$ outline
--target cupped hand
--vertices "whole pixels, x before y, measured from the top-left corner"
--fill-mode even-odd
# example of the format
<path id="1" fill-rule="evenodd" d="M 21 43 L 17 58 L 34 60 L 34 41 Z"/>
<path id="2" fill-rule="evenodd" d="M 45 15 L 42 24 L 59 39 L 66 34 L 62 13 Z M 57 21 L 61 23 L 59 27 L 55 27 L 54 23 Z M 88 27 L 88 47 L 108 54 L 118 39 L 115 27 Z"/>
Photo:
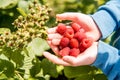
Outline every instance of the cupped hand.
<path id="1" fill-rule="evenodd" d="M 95 42 L 96 41 L 99 40 L 101 36 L 101 34 L 97 26 L 94 21 L 90 15 L 88 15 L 80 13 L 76 13 L 68 12 L 69 13 L 57 14 L 56 17 L 58 20 L 71 20 L 72 22 L 76 22 L 77 23 L 86 31 L 86 35 L 93 38 Z"/>
<path id="2" fill-rule="evenodd" d="M 98 43 L 96 42 L 94 42 L 91 47 L 90 47 L 76 57 L 70 56 L 65 56 L 61 58 L 55 55 L 48 52 L 44 52 L 43 55 L 48 59 L 54 63 L 59 65 L 68 66 L 76 66 L 89 65 L 93 63 L 94 63 L 95 59 L 96 61 L 97 51 L 97 47 Z"/>
<path id="3" fill-rule="evenodd" d="M 58 27 L 53 27 L 55 28 L 51 28 L 47 30 L 48 34 L 48 40 L 47 38 L 48 43 L 53 51 L 54 51 L 55 54 L 52 54 L 48 52 L 44 52 L 43 55 L 48 59 L 54 63 L 59 65 L 68 66 L 75 66 L 88 65 L 92 64 L 96 59 L 97 53 L 97 46 L 98 42 L 92 42 L 94 43 L 90 46 L 92 47 L 90 47 L 83 52 L 78 55 L 77 57 L 69 56 L 65 56 L 61 58 L 62 57 L 58 57 L 59 55 L 58 56 L 59 51 L 58 46 L 62 37 L 61 35 L 56 32 L 56 28 Z"/>
<path id="4" fill-rule="evenodd" d="M 93 42 L 93 44 L 87 49 L 83 52 L 81 53 L 76 57 L 70 56 L 65 56 L 61 58 L 57 56 L 59 56 L 59 50 L 58 46 L 60 42 L 60 41 L 63 36 L 57 33 L 56 31 L 57 27 L 51 28 L 47 30 L 48 34 L 48 38 L 47 41 L 51 48 L 55 54 L 55 55 L 48 52 L 44 52 L 43 55 L 48 59 L 54 63 L 57 64 L 65 66 L 74 66 L 89 65 L 93 63 L 96 59 L 97 53 L 97 48 L 98 42 L 96 42 L 101 36 L 101 34 L 97 26 L 93 20 L 89 15 L 87 15 L 80 13 L 62 13 L 64 14 L 59 14 L 55 17 L 57 17 L 57 19 L 62 20 L 71 20 L 71 21 L 79 24 L 85 31 L 87 36 L 88 36 L 93 38 L 95 42 Z"/>

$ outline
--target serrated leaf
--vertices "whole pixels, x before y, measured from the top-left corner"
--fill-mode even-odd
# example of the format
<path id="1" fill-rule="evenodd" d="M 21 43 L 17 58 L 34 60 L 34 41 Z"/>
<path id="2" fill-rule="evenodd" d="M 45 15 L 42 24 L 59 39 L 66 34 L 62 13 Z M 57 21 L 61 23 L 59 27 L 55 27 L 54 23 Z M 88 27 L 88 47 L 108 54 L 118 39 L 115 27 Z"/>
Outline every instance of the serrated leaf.
<path id="1" fill-rule="evenodd" d="M 32 77 L 35 77 L 41 70 L 41 64 L 40 60 L 36 59 L 33 60 L 33 65 L 31 69 L 30 68 L 30 73 Z"/>
<path id="2" fill-rule="evenodd" d="M 25 70 L 24 75 L 25 78 L 28 78 L 30 75 L 30 71 L 29 71 L 33 65 L 32 63 L 33 57 L 25 55 L 23 66 L 22 65 L 21 69 Z M 23 54 L 26 54 L 24 52 L 23 50 Z"/>
<path id="3" fill-rule="evenodd" d="M 44 51 L 49 49 L 50 48 L 46 41 L 44 39 L 40 38 L 35 38 L 28 46 L 27 48 L 29 52 L 30 55 L 33 55 L 34 54 L 38 56 L 42 56 L 42 54 Z"/>
<path id="4" fill-rule="evenodd" d="M 80 66 L 76 67 L 64 67 L 64 73 L 66 77 L 70 78 L 74 78 L 84 74 L 87 74 L 93 69 L 89 66 Z"/>
<path id="5" fill-rule="evenodd" d="M 14 65 L 10 62 L 9 61 L 0 59 L 0 72 L 3 73 L 8 77 L 10 77 L 14 75 Z"/>
<path id="6" fill-rule="evenodd" d="M 2 54 L 0 56 L 1 59 L 8 60 L 9 59 L 13 61 L 17 66 L 18 67 L 19 65 L 19 67 L 23 65 L 24 57 L 24 55 L 22 55 L 21 50 L 14 50 L 14 51 L 9 47 L 4 47 L 2 51 Z"/>
<path id="7" fill-rule="evenodd" d="M 2 54 L 4 54 L 9 60 L 11 56 L 11 55 L 13 52 L 13 50 L 9 47 L 5 47 L 1 49 L 4 49 L 2 50 Z"/>
<path id="8" fill-rule="evenodd" d="M 43 59 L 41 63 L 41 65 L 43 70 L 43 74 L 46 75 L 48 74 L 49 75 L 56 78 L 57 76 L 58 78 L 58 73 L 56 67 L 57 66 L 48 60 L 47 59 Z"/>
<path id="9" fill-rule="evenodd" d="M 33 57 L 25 55 L 24 60 L 23 66 L 20 68 L 27 70 L 28 70 L 34 65 L 32 63 Z M 21 53 L 25 54 L 24 51 Z"/>
<path id="10" fill-rule="evenodd" d="M 17 66 L 17 67 L 21 67 L 23 65 L 24 61 L 24 55 L 21 54 L 21 51 L 17 50 L 12 53 L 10 58 L 14 61 Z"/>
<path id="11" fill-rule="evenodd" d="M 6 0 L 8 1 L 4 0 L 0 0 L 0 9 L 8 9 L 13 7 L 17 4 L 18 0 Z"/>

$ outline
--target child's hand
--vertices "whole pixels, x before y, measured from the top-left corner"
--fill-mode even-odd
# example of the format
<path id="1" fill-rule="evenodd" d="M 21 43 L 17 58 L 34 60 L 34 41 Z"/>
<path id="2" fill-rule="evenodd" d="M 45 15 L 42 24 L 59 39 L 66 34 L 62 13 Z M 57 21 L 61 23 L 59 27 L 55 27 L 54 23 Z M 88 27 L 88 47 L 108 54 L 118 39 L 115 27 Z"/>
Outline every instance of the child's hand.
<path id="1" fill-rule="evenodd" d="M 58 20 L 70 20 L 79 24 L 85 31 L 87 36 L 92 37 L 96 42 L 101 36 L 101 34 L 97 26 L 93 20 L 92 17 L 91 17 L 88 15 L 87 15 L 80 13 L 62 13 L 64 14 L 59 14 L 56 16 Z"/>
<path id="2" fill-rule="evenodd" d="M 99 43 L 95 42 L 94 42 L 91 47 L 90 47 L 84 51 L 84 52 L 80 54 L 76 57 L 70 56 L 65 56 L 61 58 L 60 58 L 57 56 L 48 52 L 44 52 L 43 55 L 48 59 L 54 63 L 59 65 L 68 66 L 76 66 L 89 65 L 93 63 L 96 59 L 97 53 L 97 44 Z M 56 51 L 56 47 L 52 47 L 52 49 Z"/>
<path id="3" fill-rule="evenodd" d="M 67 66 L 74 66 L 87 65 L 91 64 L 95 61 L 97 53 L 97 44 L 99 43 L 95 42 L 90 46 L 92 47 L 90 47 L 83 52 L 78 55 L 77 57 L 69 56 L 63 56 L 62 58 L 58 57 L 59 50 L 58 46 L 62 37 L 61 35 L 56 32 L 57 27 L 56 29 L 56 27 L 53 28 L 51 28 L 47 30 L 48 34 L 48 40 L 47 38 L 48 43 L 53 51 L 54 51 L 55 55 L 48 52 L 44 52 L 43 55 L 51 61 L 56 64 Z"/>
<path id="4" fill-rule="evenodd" d="M 48 52 L 44 52 L 43 55 L 47 58 L 54 63 L 61 65 L 68 66 L 73 66 L 88 65 L 92 64 L 95 60 L 97 55 L 97 44 L 98 44 L 97 42 L 93 42 L 93 44 L 83 52 L 78 55 L 77 57 L 69 56 L 70 55 L 66 56 L 61 57 L 63 58 L 58 57 L 59 55 L 60 49 L 59 51 L 58 45 L 60 44 L 60 40 L 61 40 L 63 36 L 58 33 L 57 31 L 57 27 L 52 28 L 48 29 L 48 37 L 47 41 L 51 48 L 55 54 L 55 55 Z M 58 18 L 56 19 L 63 20 L 71 20 L 71 21 L 79 24 L 85 31 L 86 36 L 91 37 L 95 40 L 93 41 L 97 41 L 101 36 L 101 35 L 96 25 L 93 20 L 90 16 L 79 13 L 63 13 L 65 14 L 60 14 L 56 16 Z"/>

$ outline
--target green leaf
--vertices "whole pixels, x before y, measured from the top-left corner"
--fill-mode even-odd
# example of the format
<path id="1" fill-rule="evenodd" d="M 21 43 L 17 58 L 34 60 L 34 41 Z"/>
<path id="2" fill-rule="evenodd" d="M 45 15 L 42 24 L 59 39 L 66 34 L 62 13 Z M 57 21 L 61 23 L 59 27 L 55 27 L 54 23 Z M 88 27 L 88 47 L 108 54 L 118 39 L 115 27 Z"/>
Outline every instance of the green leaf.
<path id="1" fill-rule="evenodd" d="M 111 35 L 110 33 L 110 36 L 109 36 L 104 40 L 103 41 L 109 44 L 110 44 L 111 41 L 113 36 L 115 33 L 114 31 Z M 113 45 L 114 45 L 114 44 L 113 43 Z"/>
<path id="2" fill-rule="evenodd" d="M 14 65 L 10 62 L 9 61 L 0 59 L 0 73 L 4 73 L 7 77 L 10 77 L 14 75 Z"/>
<path id="3" fill-rule="evenodd" d="M 0 28 L 0 34 L 2 34 L 6 32 L 10 32 L 10 29 L 8 28 Z"/>
<path id="4" fill-rule="evenodd" d="M 103 74 L 97 74 L 94 76 L 94 80 L 108 80 L 107 77 Z"/>
<path id="5" fill-rule="evenodd" d="M 23 9 L 21 8 L 17 8 L 18 11 L 22 16 L 26 17 L 27 15 Z"/>
<path id="6" fill-rule="evenodd" d="M 30 73 L 32 77 L 35 77 L 41 70 L 41 64 L 40 60 L 36 59 L 33 59 L 33 65 L 31 69 L 30 68 Z"/>
<path id="7" fill-rule="evenodd" d="M 33 65 L 32 62 L 34 58 L 35 57 L 29 56 L 23 51 L 22 54 L 24 54 L 24 61 L 22 62 L 24 62 L 22 67 L 20 68 L 26 71 L 24 72 L 28 74 L 24 74 L 26 75 L 29 74 L 29 68 L 30 70 Z"/>
<path id="8" fill-rule="evenodd" d="M 28 46 L 27 48 L 29 52 L 29 53 L 33 55 L 34 54 L 38 56 L 42 56 L 42 54 L 44 51 L 49 49 L 50 47 L 49 46 L 45 40 L 41 38 L 35 38 Z"/>
<path id="9" fill-rule="evenodd" d="M 6 47 L 2 48 L 2 54 L 4 54 L 9 60 L 11 57 L 11 53 L 12 55 L 13 51 L 10 47 Z"/>
<path id="10" fill-rule="evenodd" d="M 57 66 L 48 60 L 47 59 L 43 59 L 41 63 L 41 64 L 43 71 L 44 76 L 45 75 L 49 74 L 51 76 L 56 78 L 57 76 L 58 78 L 58 73 L 56 67 Z"/>
<path id="11" fill-rule="evenodd" d="M 89 75 L 81 75 L 78 77 L 74 79 L 76 80 L 93 80 L 93 76 Z"/>
<path id="12" fill-rule="evenodd" d="M 28 1 L 22 0 L 20 0 L 18 3 L 18 8 L 22 9 L 25 13 L 27 13 L 28 7 Z"/>
<path id="13" fill-rule="evenodd" d="M 9 60 L 9 58 L 3 54 L 0 54 L 0 59 L 7 60 Z"/>
<path id="14" fill-rule="evenodd" d="M 73 78 L 84 74 L 88 74 L 92 69 L 92 67 L 88 66 L 79 66 L 77 67 L 64 67 L 64 72 L 65 76 L 69 78 Z"/>
<path id="15" fill-rule="evenodd" d="M 23 65 L 24 61 L 24 55 L 20 53 L 22 52 L 19 50 L 17 50 L 12 53 L 10 58 L 14 61 L 17 67 L 21 67 Z"/>
<path id="16" fill-rule="evenodd" d="M 6 0 L 8 1 L 4 0 L 0 0 L 0 9 L 5 9 L 14 8 L 12 7 L 16 6 L 16 5 L 18 1 L 19 0 Z"/>
<path id="17" fill-rule="evenodd" d="M 13 50 L 9 47 L 6 47 L 2 48 L 2 52 L 1 50 L 2 54 L 0 55 L 0 59 L 9 60 L 10 60 L 15 63 L 16 67 L 19 67 L 23 65 L 24 60 L 24 56 L 21 52 L 23 51 L 19 50 Z"/>
<path id="18" fill-rule="evenodd" d="M 4 74 L 0 74 L 0 80 L 7 80 L 8 77 Z"/>

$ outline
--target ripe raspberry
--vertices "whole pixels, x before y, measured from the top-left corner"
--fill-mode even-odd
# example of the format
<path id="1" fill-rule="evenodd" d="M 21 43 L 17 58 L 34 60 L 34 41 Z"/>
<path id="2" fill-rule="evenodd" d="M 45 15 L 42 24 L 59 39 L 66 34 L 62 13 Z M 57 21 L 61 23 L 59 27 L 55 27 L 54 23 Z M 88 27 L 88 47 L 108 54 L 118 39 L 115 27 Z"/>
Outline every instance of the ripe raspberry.
<path id="1" fill-rule="evenodd" d="M 81 45 L 86 48 L 87 48 L 91 46 L 93 42 L 93 39 L 89 37 L 85 38 L 84 38 L 81 43 Z"/>
<path id="2" fill-rule="evenodd" d="M 67 29 L 65 24 L 61 23 L 59 23 L 56 30 L 59 34 L 63 35 L 66 30 Z"/>
<path id="3" fill-rule="evenodd" d="M 80 46 L 79 50 L 80 48 L 80 52 L 82 52 L 86 49 L 92 45 L 93 41 L 93 39 L 89 37 L 85 38 L 81 41 Z"/>
<path id="4" fill-rule="evenodd" d="M 73 28 L 74 32 L 78 32 L 80 30 L 81 26 L 79 24 L 75 23 L 71 23 L 71 27 Z"/>
<path id="5" fill-rule="evenodd" d="M 80 52 L 83 52 L 87 49 L 85 47 L 81 46 L 79 48 Z"/>
<path id="6" fill-rule="evenodd" d="M 64 34 L 64 37 L 66 37 L 70 39 L 73 38 L 74 34 L 74 30 L 71 28 L 67 28 Z"/>
<path id="7" fill-rule="evenodd" d="M 73 38 L 70 40 L 69 46 L 72 48 L 78 48 L 79 47 L 79 43 L 77 39 Z"/>
<path id="8" fill-rule="evenodd" d="M 77 32 L 76 32 L 74 36 L 74 38 L 78 39 L 78 41 L 82 41 L 82 39 L 86 37 L 85 33 L 81 30 Z"/>
<path id="9" fill-rule="evenodd" d="M 78 48 L 74 48 L 70 50 L 69 55 L 72 56 L 76 57 L 80 54 L 80 50 Z"/>
<path id="10" fill-rule="evenodd" d="M 59 55 L 63 57 L 64 56 L 65 56 L 69 55 L 70 49 L 69 47 L 64 47 L 66 48 L 61 49 L 59 53 Z"/>
<path id="11" fill-rule="evenodd" d="M 59 44 L 61 49 L 68 46 L 69 42 L 69 39 L 65 37 L 63 37 L 60 42 L 60 44 Z"/>

